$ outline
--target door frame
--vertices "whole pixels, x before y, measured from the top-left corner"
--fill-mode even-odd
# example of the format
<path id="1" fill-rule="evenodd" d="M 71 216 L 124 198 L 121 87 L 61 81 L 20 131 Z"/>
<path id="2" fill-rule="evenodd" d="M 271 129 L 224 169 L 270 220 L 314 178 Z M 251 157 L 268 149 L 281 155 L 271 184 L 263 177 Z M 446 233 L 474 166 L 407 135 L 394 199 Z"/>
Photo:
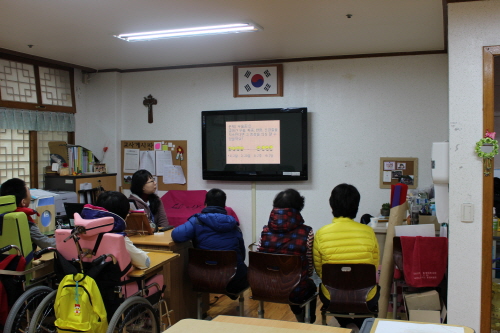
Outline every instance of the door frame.
<path id="1" fill-rule="evenodd" d="M 493 234 L 492 225 L 493 215 L 492 211 L 494 198 L 493 195 L 494 185 L 493 176 L 483 176 L 483 200 L 482 204 L 483 208 L 482 215 L 482 262 L 481 297 L 481 317 L 480 332 L 489 332 L 491 328 L 491 314 L 492 306 L 491 302 L 492 286 L 492 264 L 491 259 Z M 494 131 L 494 61 L 495 56 L 500 56 L 500 46 L 487 46 L 483 48 L 483 134 L 487 130 Z"/>

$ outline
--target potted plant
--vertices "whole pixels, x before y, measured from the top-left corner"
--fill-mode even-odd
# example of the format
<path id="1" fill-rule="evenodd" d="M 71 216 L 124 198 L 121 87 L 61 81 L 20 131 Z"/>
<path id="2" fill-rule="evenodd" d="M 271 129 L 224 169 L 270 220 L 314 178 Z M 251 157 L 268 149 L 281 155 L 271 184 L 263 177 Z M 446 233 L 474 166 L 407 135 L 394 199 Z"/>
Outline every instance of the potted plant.
<path id="1" fill-rule="evenodd" d="M 390 214 L 390 203 L 383 203 L 381 209 L 380 213 L 381 213 L 382 216 L 389 216 Z"/>

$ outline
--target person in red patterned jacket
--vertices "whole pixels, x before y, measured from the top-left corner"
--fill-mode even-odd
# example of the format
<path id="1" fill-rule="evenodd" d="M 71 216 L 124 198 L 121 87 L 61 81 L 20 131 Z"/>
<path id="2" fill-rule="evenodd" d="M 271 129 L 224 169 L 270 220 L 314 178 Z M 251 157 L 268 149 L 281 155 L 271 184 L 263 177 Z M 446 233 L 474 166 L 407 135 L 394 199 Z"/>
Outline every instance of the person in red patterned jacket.
<path id="1" fill-rule="evenodd" d="M 317 290 L 317 286 L 310 277 L 313 273 L 312 247 L 314 239 L 314 233 L 312 227 L 305 225 L 301 213 L 300 213 L 304 206 L 304 197 L 299 192 L 294 189 L 288 189 L 277 194 L 273 202 L 273 209 L 270 214 L 268 224 L 264 226 L 257 249 L 258 252 L 272 253 L 294 255 L 300 255 L 302 262 L 302 277 L 300 282 L 292 292 L 289 299 L 294 303 L 302 303 L 313 295 Z M 299 322 L 304 322 L 305 313 L 305 309 L 297 305 L 290 305 L 292 311 Z M 316 298 L 310 303 L 310 311 L 311 323 L 314 323 L 316 319 Z"/>

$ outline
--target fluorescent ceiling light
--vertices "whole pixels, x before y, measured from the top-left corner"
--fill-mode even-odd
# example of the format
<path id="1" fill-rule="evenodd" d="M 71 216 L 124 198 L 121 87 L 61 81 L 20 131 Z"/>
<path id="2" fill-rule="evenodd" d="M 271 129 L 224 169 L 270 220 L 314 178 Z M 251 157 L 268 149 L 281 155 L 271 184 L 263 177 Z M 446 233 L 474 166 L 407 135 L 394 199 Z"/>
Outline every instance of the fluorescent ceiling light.
<path id="1" fill-rule="evenodd" d="M 158 31 L 125 34 L 115 35 L 115 37 L 128 41 L 135 41 L 150 40 L 168 38 L 172 38 L 196 36 L 204 35 L 249 32 L 263 30 L 260 26 L 250 23 L 235 23 L 237 24 L 232 24 L 213 26 L 197 27 L 193 28 L 177 29 Z"/>

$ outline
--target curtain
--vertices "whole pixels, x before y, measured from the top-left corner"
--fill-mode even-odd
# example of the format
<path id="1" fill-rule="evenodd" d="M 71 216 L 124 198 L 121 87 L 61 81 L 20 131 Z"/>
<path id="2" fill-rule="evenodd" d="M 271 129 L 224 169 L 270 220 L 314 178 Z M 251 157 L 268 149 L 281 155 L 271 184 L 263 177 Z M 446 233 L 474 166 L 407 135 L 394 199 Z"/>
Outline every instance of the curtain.
<path id="1" fill-rule="evenodd" d="M 57 112 L 36 111 L 5 108 L 0 108 L 0 128 L 19 130 L 42 131 L 56 131 L 75 132 L 75 119 L 74 114 Z"/>

